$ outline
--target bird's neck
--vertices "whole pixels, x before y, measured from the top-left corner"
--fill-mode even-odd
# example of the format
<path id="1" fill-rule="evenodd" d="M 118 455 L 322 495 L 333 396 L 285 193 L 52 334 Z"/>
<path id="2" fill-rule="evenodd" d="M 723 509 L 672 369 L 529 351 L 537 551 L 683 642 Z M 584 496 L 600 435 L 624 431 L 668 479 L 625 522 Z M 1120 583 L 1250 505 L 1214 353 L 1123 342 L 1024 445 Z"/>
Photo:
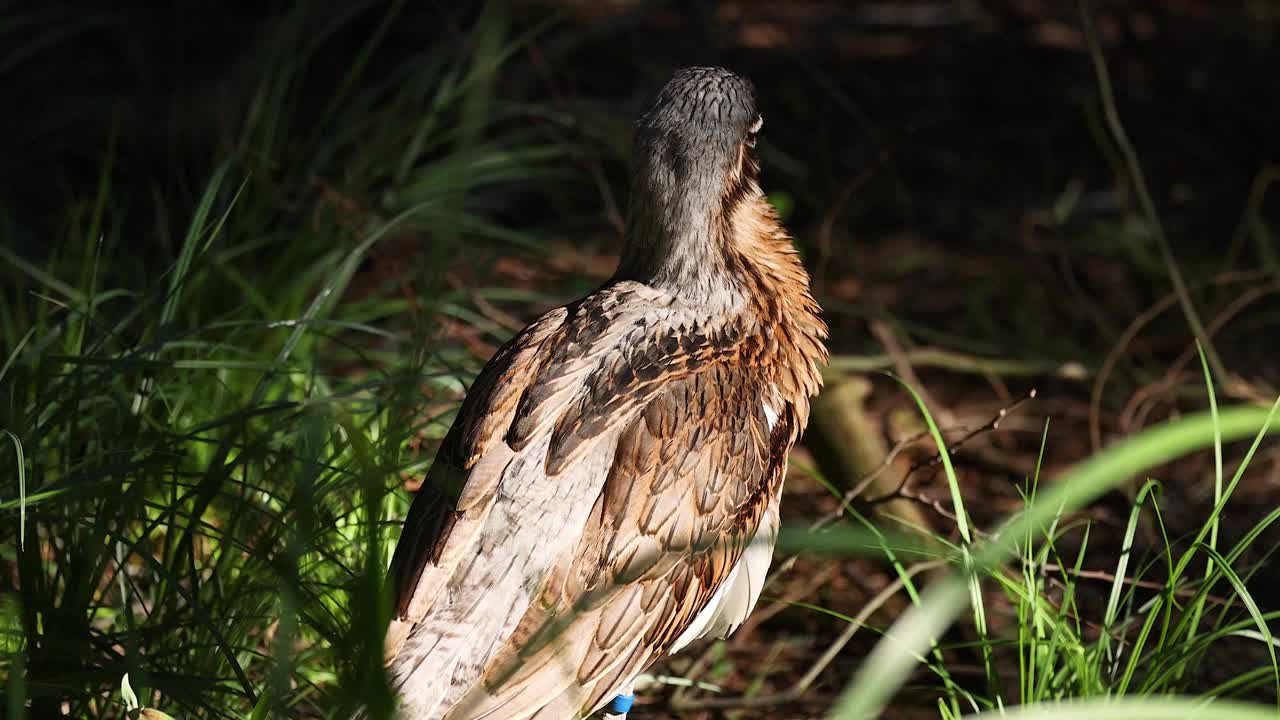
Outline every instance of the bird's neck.
<path id="1" fill-rule="evenodd" d="M 626 226 L 624 247 L 616 278 L 635 280 L 668 292 L 688 302 L 722 312 L 729 307 L 741 305 L 743 290 L 731 253 L 735 231 L 727 226 L 726 208 L 716 195 L 705 192 L 680 191 L 660 184 L 657 188 L 642 187 L 633 192 Z"/>
<path id="2" fill-rule="evenodd" d="M 736 204 L 728 221 L 735 230 L 735 248 L 747 296 L 751 304 L 751 314 L 776 331 L 779 352 L 794 355 L 795 362 L 810 361 L 826 363 L 826 351 L 823 342 L 827 335 L 827 327 L 820 317 L 821 309 L 811 293 L 810 279 L 790 238 L 779 222 L 773 206 L 761 195 Z"/>
<path id="3" fill-rule="evenodd" d="M 750 308 L 745 314 L 755 319 L 757 332 L 750 336 L 742 356 L 748 361 L 773 370 L 773 384 L 785 399 L 796 404 L 797 411 L 807 416 L 808 398 L 816 394 L 822 383 L 820 367 L 826 364 L 828 355 L 825 343 L 827 328 L 820 315 L 821 310 L 811 293 L 809 277 L 789 236 L 779 223 L 774 207 L 762 196 L 746 198 L 733 207 L 727 223 L 734 229 L 735 248 Z"/>
<path id="4" fill-rule="evenodd" d="M 817 365 L 826 362 L 825 340 L 827 331 L 809 286 L 809 279 L 789 236 L 781 226 L 772 206 L 753 183 L 751 188 L 730 201 L 717 200 L 718 207 L 700 208 L 702 214 L 681 216 L 644 207 L 645 197 L 634 199 L 628 221 L 626 247 L 615 279 L 635 280 L 669 292 L 691 306 L 703 308 L 709 317 L 744 325 L 750 335 L 768 339 L 758 347 L 759 354 L 773 356 L 798 370 L 791 383 L 797 394 L 812 395 L 820 384 Z"/>

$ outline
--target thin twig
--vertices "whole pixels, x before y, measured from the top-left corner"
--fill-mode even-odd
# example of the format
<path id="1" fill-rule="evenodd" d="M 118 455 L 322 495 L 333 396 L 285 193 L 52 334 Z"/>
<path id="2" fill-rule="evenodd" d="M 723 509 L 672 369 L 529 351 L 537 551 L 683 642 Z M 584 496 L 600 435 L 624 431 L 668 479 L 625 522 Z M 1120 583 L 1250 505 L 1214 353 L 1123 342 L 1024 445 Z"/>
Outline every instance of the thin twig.
<path id="1" fill-rule="evenodd" d="M 881 320 L 872 320 L 869 325 L 871 331 L 881 343 L 888 354 L 894 358 L 894 367 L 896 372 L 906 383 L 915 388 L 925 406 L 932 409 L 932 413 L 943 423 L 951 423 L 953 416 L 949 409 L 935 402 L 924 384 L 920 382 L 912 364 L 906 355 L 905 350 L 891 327 L 885 322 Z"/>
<path id="2" fill-rule="evenodd" d="M 1146 424 L 1145 418 L 1158 404 L 1160 400 L 1175 390 L 1187 379 L 1189 374 L 1185 372 L 1186 365 L 1195 357 L 1195 345 L 1181 353 L 1162 377 L 1137 389 L 1128 400 L 1119 414 L 1121 428 L 1127 433 L 1132 432 Z M 1236 315 L 1245 308 L 1260 299 L 1280 291 L 1280 286 L 1269 283 L 1246 290 L 1212 319 L 1205 330 L 1211 338 Z M 1270 395 L 1270 391 L 1255 389 L 1253 385 L 1241 379 L 1224 389 L 1230 397 L 1259 402 Z"/>
<path id="3" fill-rule="evenodd" d="M 1221 329 L 1246 308 L 1257 301 L 1280 291 L 1280 283 L 1274 282 L 1251 288 L 1243 292 L 1211 319 L 1206 327 L 1206 332 L 1209 337 L 1215 336 Z M 1258 389 L 1242 378 L 1242 382 L 1235 383 L 1227 388 L 1230 392 L 1231 396 L 1259 403 L 1272 401 L 1275 393 L 1271 388 Z M 1170 367 L 1169 375 L 1177 375 L 1197 355 L 1195 346 L 1191 343 Z"/>
<path id="4" fill-rule="evenodd" d="M 1129 345 L 1143 329 L 1177 301 L 1177 293 L 1169 293 L 1134 319 L 1121 335 L 1098 368 L 1091 392 L 1089 412 L 1089 430 L 1093 450 L 1101 449 L 1101 405 L 1102 395 L 1110 376 Z M 1265 271 L 1223 272 L 1198 286 L 1221 285 L 1263 279 L 1269 274 Z"/>
<path id="5" fill-rule="evenodd" d="M 524 328 L 526 323 L 495 306 L 486 299 L 478 292 L 472 292 L 471 300 L 481 314 L 494 323 L 513 332 L 518 332 Z"/>
<path id="6" fill-rule="evenodd" d="M 859 479 L 850 489 L 844 493 L 837 508 L 818 520 L 811 526 L 810 530 L 818 530 L 843 516 L 850 503 L 867 489 L 875 479 L 891 466 L 896 458 L 909 446 L 929 436 L 929 431 L 920 431 L 897 442 L 889 451 L 882 462 L 873 470 Z M 948 447 L 953 451 L 958 449 L 980 434 L 997 429 L 1007 415 L 1025 402 L 1037 396 L 1034 388 L 1012 403 L 1001 408 L 993 418 L 982 425 L 970 430 L 963 436 Z M 935 453 L 930 459 L 914 463 L 907 471 L 894 493 L 890 493 L 880 498 L 869 500 L 868 504 L 881 504 L 897 497 L 911 475 L 921 469 L 941 463 L 941 453 Z M 920 502 L 919 497 L 906 497 L 916 502 Z"/>
<path id="7" fill-rule="evenodd" d="M 1051 363 L 1042 363 L 1017 360 L 982 357 L 934 347 L 920 347 L 903 350 L 899 357 L 887 354 L 867 355 L 835 355 L 830 359 L 827 372 L 834 375 L 873 372 L 893 367 L 897 360 L 902 359 L 917 367 L 929 367 L 955 372 L 1006 377 L 1047 376 L 1070 381 L 1081 381 L 1090 377 L 1090 370 L 1079 362 Z"/>
<path id="8" fill-rule="evenodd" d="M 959 520 L 956 514 L 952 511 L 947 509 L 940 500 L 926 496 L 913 489 L 906 488 L 905 483 L 893 495 L 874 501 L 876 503 L 899 499 L 906 499 L 932 509 L 940 516 L 954 524 L 958 524 Z M 970 527 L 970 532 L 979 537 L 985 539 L 991 536 L 977 527 Z"/>
<path id="9" fill-rule="evenodd" d="M 1100 581 L 1111 583 L 1115 581 L 1116 577 L 1113 573 L 1099 570 L 1083 570 L 1077 571 L 1073 568 L 1068 568 L 1052 563 L 1047 563 L 1040 566 L 1043 571 L 1056 573 L 1081 579 Z M 1129 586 L 1161 592 L 1165 591 L 1167 587 L 1164 583 L 1127 578 L 1120 581 Z M 1212 595 L 1205 595 L 1206 600 L 1210 603 L 1224 607 L 1229 607 L 1236 604 L 1229 599 Z M 1192 588 L 1177 588 L 1172 592 L 1175 597 L 1191 597 L 1198 595 L 1199 591 Z"/>
<path id="10" fill-rule="evenodd" d="M 981 434 L 998 429 L 1000 422 L 1013 410 L 1024 403 L 1035 398 L 1038 391 L 1033 388 L 1024 395 L 1008 406 L 1002 407 L 992 419 L 980 426 L 969 431 L 955 442 L 949 443 L 948 452 L 954 452 Z M 901 494 L 911 476 L 916 472 L 922 469 L 940 464 L 942 459 L 940 448 L 931 458 L 913 464 L 904 475 L 900 484 L 896 491 L 877 498 L 866 500 L 870 504 L 880 504 L 889 501 L 898 496 L 909 497 Z M 859 489 L 860 484 L 854 488 Z"/>

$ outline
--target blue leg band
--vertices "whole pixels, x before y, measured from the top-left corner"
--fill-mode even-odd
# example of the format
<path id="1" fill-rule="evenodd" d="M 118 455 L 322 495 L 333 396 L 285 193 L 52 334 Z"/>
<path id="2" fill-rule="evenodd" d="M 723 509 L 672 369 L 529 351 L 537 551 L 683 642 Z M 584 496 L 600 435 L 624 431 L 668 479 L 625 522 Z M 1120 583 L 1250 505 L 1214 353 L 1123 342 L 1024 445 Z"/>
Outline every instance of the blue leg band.
<path id="1" fill-rule="evenodd" d="M 605 711 L 612 714 L 625 714 L 632 708 L 634 701 L 634 695 L 629 694 L 615 696 L 605 708 Z"/>

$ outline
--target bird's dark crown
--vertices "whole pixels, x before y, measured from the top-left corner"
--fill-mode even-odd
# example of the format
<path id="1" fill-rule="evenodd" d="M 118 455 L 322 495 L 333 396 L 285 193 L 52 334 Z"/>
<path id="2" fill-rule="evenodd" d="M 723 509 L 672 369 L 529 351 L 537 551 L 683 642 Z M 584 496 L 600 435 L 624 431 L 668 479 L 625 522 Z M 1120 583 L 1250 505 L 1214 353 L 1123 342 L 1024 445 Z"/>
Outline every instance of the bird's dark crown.
<path id="1" fill-rule="evenodd" d="M 725 140 L 739 141 L 744 133 L 752 131 L 759 121 L 753 85 L 749 80 L 726 69 L 717 67 L 690 67 L 678 71 L 652 98 L 635 126 L 639 134 L 676 132 L 684 134 L 693 133 L 708 139 L 713 135 L 722 135 Z"/>
<path id="2" fill-rule="evenodd" d="M 731 246 L 735 241 L 731 218 L 739 202 L 759 194 L 753 150 L 761 122 L 751 82 L 721 67 L 694 67 L 679 70 L 652 98 L 635 124 L 631 195 L 623 257 L 617 277 L 642 280 L 662 287 L 678 288 L 681 294 L 699 298 L 726 297 L 725 288 L 734 285 Z"/>

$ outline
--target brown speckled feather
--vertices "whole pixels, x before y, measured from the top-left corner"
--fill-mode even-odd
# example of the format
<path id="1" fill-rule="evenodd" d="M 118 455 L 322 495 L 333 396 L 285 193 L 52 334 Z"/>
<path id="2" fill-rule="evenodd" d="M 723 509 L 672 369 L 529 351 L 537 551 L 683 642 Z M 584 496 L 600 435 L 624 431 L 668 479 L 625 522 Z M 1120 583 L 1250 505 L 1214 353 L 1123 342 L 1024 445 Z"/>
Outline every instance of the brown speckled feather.
<path id="1" fill-rule="evenodd" d="M 716 592 L 739 559 L 780 487 L 787 453 L 796 436 L 798 408 L 788 405 L 771 430 L 760 399 L 770 394 L 766 372 L 719 363 L 680 379 L 667 381 L 623 431 L 609 476 L 573 554 L 566 556 L 544 587 L 538 605 L 524 616 L 515 636 L 528 640 L 508 647 L 484 680 L 458 707 L 458 717 L 515 716 L 515 708 L 567 707 L 583 713 L 598 707 L 615 694 L 621 683 L 667 652 Z"/>
<path id="2" fill-rule="evenodd" d="M 474 383 L 411 510 L 393 562 L 397 614 L 387 635 L 388 660 L 406 718 L 576 718 L 599 708 L 656 659 L 703 635 L 724 636 L 744 620 L 758 595 L 772 549 L 787 454 L 808 421 L 809 399 L 819 388 L 826 332 L 798 257 L 756 182 L 756 166 L 750 152 L 759 123 L 745 81 L 718 69 L 694 69 L 672 81 L 680 93 L 659 99 L 639 125 L 637 170 L 624 257 L 615 279 L 584 299 L 545 315 L 500 350 Z M 687 125 L 689 112 L 708 125 Z"/>
<path id="3" fill-rule="evenodd" d="M 502 438 L 534 369 L 546 358 L 540 349 L 549 335 L 561 326 L 567 311 L 560 307 L 539 319 L 502 347 L 486 365 L 472 385 L 411 508 L 393 558 L 391 571 L 396 597 L 396 617 L 388 634 L 388 654 L 394 656 L 409 626 L 405 621 L 427 613 L 440 586 L 440 578 L 457 558 L 446 557 L 446 548 L 463 548 L 497 487 L 499 473 L 484 465 L 475 468 L 493 442 Z"/>

